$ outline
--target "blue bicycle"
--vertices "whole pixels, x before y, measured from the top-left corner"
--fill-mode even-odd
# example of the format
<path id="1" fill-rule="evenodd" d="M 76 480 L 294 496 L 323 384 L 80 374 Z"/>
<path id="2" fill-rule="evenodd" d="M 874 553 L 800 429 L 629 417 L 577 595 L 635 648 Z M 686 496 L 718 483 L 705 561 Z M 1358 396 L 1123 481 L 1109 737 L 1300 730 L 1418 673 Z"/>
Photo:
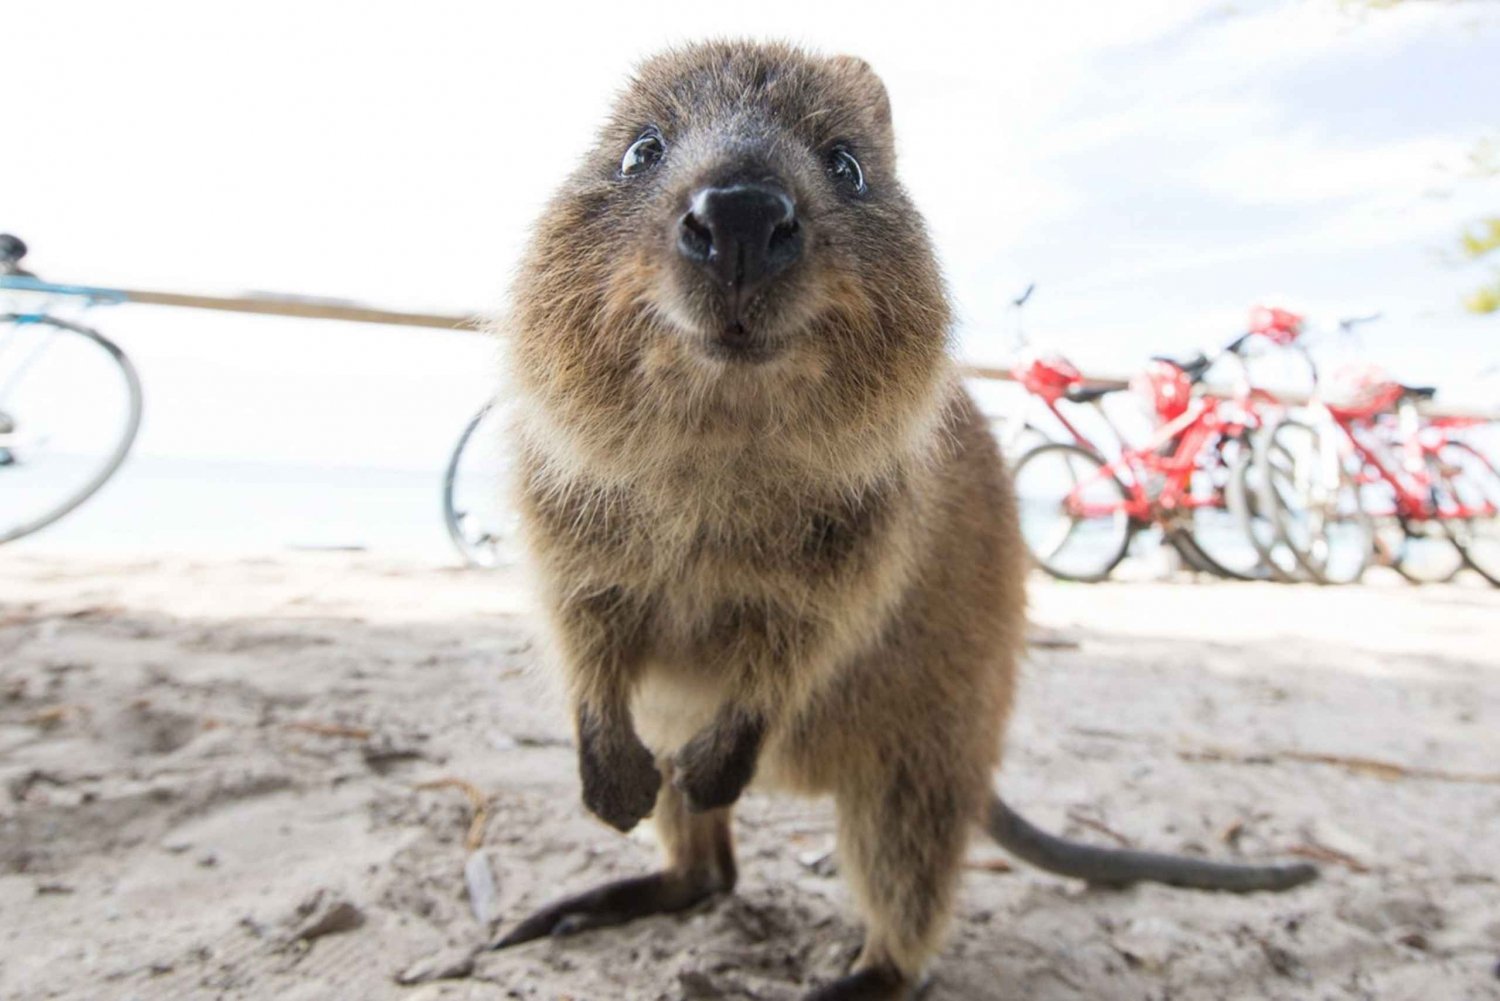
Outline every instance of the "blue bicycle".
<path id="1" fill-rule="evenodd" d="M 108 291 L 45 283 L 21 267 L 27 246 L 15 236 L 0 233 L 0 291 L 7 301 L 0 303 L 0 543 L 12 541 L 54 523 L 96 493 L 120 467 L 136 438 L 143 410 L 140 380 L 125 352 L 95 330 L 54 314 L 52 304 L 65 300 L 86 306 L 119 303 L 125 299 Z"/>

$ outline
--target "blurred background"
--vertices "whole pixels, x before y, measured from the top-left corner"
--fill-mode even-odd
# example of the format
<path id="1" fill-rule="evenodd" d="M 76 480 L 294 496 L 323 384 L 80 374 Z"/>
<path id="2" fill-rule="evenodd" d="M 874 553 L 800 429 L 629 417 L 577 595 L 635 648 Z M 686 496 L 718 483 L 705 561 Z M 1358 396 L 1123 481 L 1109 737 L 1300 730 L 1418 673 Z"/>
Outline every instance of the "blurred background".
<path id="1" fill-rule="evenodd" d="M 0 161 L 0 228 L 28 240 L 28 268 L 51 281 L 190 291 L 266 290 L 446 313 L 504 315 L 508 279 L 539 208 L 588 143 L 614 92 L 636 62 L 667 43 L 716 35 L 773 36 L 866 57 L 893 95 L 902 178 L 927 218 L 958 304 L 960 353 L 970 361 L 1001 365 L 1014 357 L 1018 317 L 1010 301 L 1035 281 L 1023 328 L 1034 345 L 1063 352 L 1087 372 L 1129 374 L 1153 354 L 1218 346 L 1243 330 L 1250 305 L 1265 302 L 1305 313 L 1315 352 L 1373 360 L 1408 381 L 1438 383 L 1445 404 L 1491 406 L 1496 400 L 1497 314 L 1483 223 L 1500 207 L 1500 4 L 1485 2 L 1194 2 L 821 5 L 382 3 L 49 3 L 5 5 L 7 143 Z M 123 305 L 88 317 L 133 357 L 145 388 L 144 425 L 127 464 L 96 498 L 16 549 L 252 552 L 293 546 L 358 548 L 453 560 L 440 517 L 439 481 L 454 440 L 496 384 L 497 348 L 481 334 Z M 1340 338 L 1337 318 L 1379 311 L 1384 319 Z"/>

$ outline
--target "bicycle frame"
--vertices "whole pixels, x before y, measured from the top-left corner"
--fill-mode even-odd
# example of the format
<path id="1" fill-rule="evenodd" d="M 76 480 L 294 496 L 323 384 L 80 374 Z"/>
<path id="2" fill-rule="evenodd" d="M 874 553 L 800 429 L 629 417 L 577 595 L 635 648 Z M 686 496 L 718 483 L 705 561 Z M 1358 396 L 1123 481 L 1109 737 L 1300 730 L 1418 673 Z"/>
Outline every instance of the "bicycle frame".
<path id="1" fill-rule="evenodd" d="M 123 304 L 129 300 L 125 294 L 117 290 L 88 286 L 55 284 L 26 276 L 0 273 L 0 290 L 7 290 L 65 297 L 84 300 L 86 306 Z M 44 311 L 0 314 L 0 322 L 14 322 L 19 323 L 38 322 L 50 315 Z"/>
<path id="2" fill-rule="evenodd" d="M 1157 514 L 1208 507 L 1222 508 L 1226 504 L 1220 491 L 1208 496 L 1195 496 L 1192 491 L 1192 474 L 1200 469 L 1199 458 L 1216 438 L 1237 436 L 1259 423 L 1252 409 L 1225 416 L 1222 401 L 1212 397 L 1199 396 L 1190 401 L 1186 412 L 1157 428 L 1142 446 L 1122 448 L 1120 454 L 1073 488 L 1064 502 L 1069 512 L 1081 517 L 1105 517 L 1123 509 L 1136 524 L 1149 523 Z M 1092 504 L 1081 501 L 1083 491 L 1105 477 L 1117 479 L 1128 491 L 1124 503 Z M 1162 478 L 1162 486 L 1153 497 L 1146 487 L 1152 478 Z M 1082 446 L 1092 449 L 1092 445 L 1063 419 Z M 1162 454 L 1161 447 L 1176 441 L 1170 452 Z"/>
<path id="3" fill-rule="evenodd" d="M 1494 504 L 1474 509 L 1452 498 L 1444 499 L 1428 469 L 1428 459 L 1438 459 L 1442 447 L 1455 440 L 1451 431 L 1480 423 L 1458 419 L 1442 420 L 1421 425 L 1415 407 L 1403 400 L 1397 412 L 1397 436 L 1391 447 L 1400 449 L 1402 460 L 1400 468 L 1393 468 L 1387 449 L 1367 441 L 1360 429 L 1368 427 L 1373 430 L 1381 414 L 1359 417 L 1330 415 L 1362 464 L 1357 479 L 1362 485 L 1385 483 L 1395 499 L 1391 510 L 1371 513 L 1394 516 L 1404 521 L 1457 520 L 1494 517 L 1497 513 Z M 1488 458 L 1476 451 L 1475 455 L 1493 472 Z"/>
<path id="4" fill-rule="evenodd" d="M 1100 451 L 1066 415 L 1057 405 L 1057 398 L 1033 393 L 1027 394 L 1040 399 L 1046 408 L 1068 432 L 1079 445 L 1096 452 Z M 1102 408 L 1099 408 L 1102 415 Z"/>
<path id="5" fill-rule="evenodd" d="M 1362 486 L 1382 482 L 1391 489 L 1394 499 L 1393 509 L 1388 512 L 1375 512 L 1381 514 L 1392 514 L 1406 520 L 1428 520 L 1437 514 L 1431 499 L 1432 484 L 1418 454 L 1417 462 L 1411 462 L 1411 442 L 1403 443 L 1401 447 L 1407 454 L 1404 471 L 1400 472 L 1390 467 L 1382 457 L 1379 449 L 1366 442 L 1356 430 L 1356 422 L 1335 418 L 1334 422 L 1343 432 L 1345 440 L 1353 449 L 1361 464 L 1361 469 L 1356 479 Z"/>
<path id="6" fill-rule="evenodd" d="M 1250 334 L 1235 339 L 1218 357 L 1233 357 L 1240 363 L 1240 377 L 1233 400 L 1234 413 L 1224 411 L 1225 400 L 1200 394 L 1191 398 L 1184 412 L 1157 427 L 1143 445 L 1132 447 L 1096 400 L 1094 404 L 1119 443 L 1119 454 L 1071 491 L 1065 503 L 1072 514 L 1087 517 L 1113 514 L 1121 505 L 1088 505 L 1079 499 L 1082 491 L 1104 476 L 1117 480 L 1128 492 L 1123 508 L 1136 525 L 1144 525 L 1164 513 L 1227 505 L 1222 491 L 1215 490 L 1209 497 L 1193 495 L 1192 475 L 1201 468 L 1199 459 L 1216 439 L 1237 438 L 1262 425 L 1261 408 L 1282 406 L 1274 395 L 1250 384 L 1241 350 Z M 1061 387 L 1050 383 L 1035 385 L 1023 379 L 1030 395 L 1039 398 L 1076 444 L 1102 458 L 1105 453 L 1058 407 L 1058 400 L 1068 398 Z M 1161 487 L 1153 492 L 1147 489 L 1153 479 L 1161 480 Z M 1311 357 L 1301 352 L 1311 368 Z M 1215 453 L 1221 466 L 1224 458 Z"/>

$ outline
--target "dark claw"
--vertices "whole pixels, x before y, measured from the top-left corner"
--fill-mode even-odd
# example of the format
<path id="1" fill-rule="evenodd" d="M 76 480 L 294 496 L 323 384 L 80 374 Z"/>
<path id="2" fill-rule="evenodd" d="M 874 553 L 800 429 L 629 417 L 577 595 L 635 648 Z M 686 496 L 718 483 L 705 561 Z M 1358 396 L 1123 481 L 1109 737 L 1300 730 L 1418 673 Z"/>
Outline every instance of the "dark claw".
<path id="1" fill-rule="evenodd" d="M 675 912 L 688 908 L 712 895 L 717 889 L 710 879 L 671 872 L 662 872 L 646 876 L 616 881 L 553 903 L 532 914 L 494 944 L 493 949 L 503 949 L 544 937 L 565 937 L 592 929 L 617 925 L 652 914 Z"/>

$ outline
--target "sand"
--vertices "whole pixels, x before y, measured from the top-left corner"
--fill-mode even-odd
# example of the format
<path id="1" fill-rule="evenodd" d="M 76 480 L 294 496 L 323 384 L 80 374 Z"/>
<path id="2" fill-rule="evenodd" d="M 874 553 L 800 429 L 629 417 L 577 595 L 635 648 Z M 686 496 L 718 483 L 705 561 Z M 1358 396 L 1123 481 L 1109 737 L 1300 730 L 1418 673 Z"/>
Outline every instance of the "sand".
<path id="1" fill-rule="evenodd" d="M 513 574 L 469 572 L 346 554 L 297 554 L 260 560 L 104 559 L 36 554 L 0 557 L 0 995 L 6 998 L 547 999 L 789 999 L 838 973 L 861 938 L 832 865 L 828 806 L 749 794 L 739 810 L 741 890 L 686 914 L 497 953 L 477 949 L 509 922 L 551 897 L 652 866 L 649 836 L 622 837 L 588 818 L 579 803 L 566 718 L 537 666 L 526 585 Z M 1004 863 L 999 851 L 976 841 L 952 935 L 928 999 L 1500 999 L 1500 593 L 1471 585 L 1417 589 L 1389 582 L 1348 590 L 1186 582 L 1067 586 L 1036 581 L 1036 637 L 1000 783 L 1015 806 L 1070 836 L 1233 858 L 1321 856 L 1323 880 L 1287 895 L 1240 898 L 1147 887 L 1109 893 Z"/>

